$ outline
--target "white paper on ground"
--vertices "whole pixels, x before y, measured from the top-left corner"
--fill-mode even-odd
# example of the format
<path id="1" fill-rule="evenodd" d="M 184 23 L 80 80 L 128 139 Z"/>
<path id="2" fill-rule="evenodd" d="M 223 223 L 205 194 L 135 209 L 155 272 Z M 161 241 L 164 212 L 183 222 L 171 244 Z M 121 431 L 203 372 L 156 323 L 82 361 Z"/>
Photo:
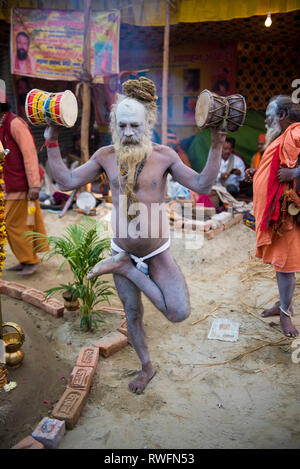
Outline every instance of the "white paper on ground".
<path id="1" fill-rule="evenodd" d="M 208 339 L 213 339 L 225 341 L 229 341 L 234 342 L 238 340 L 239 334 L 239 328 L 240 324 L 229 319 L 218 318 L 213 321 L 208 335 Z"/>

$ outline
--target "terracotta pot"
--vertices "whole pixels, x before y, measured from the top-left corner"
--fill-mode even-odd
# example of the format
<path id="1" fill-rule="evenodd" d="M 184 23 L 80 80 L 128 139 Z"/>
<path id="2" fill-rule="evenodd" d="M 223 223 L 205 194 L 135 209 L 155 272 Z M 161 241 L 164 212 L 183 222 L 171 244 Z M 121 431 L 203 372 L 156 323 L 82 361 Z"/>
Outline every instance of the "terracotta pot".
<path id="1" fill-rule="evenodd" d="M 79 300 L 78 298 L 73 301 L 70 299 L 72 298 L 72 294 L 68 292 L 64 292 L 62 296 L 63 296 L 64 302 L 64 307 L 69 311 L 74 311 L 79 310 L 80 305 Z"/>

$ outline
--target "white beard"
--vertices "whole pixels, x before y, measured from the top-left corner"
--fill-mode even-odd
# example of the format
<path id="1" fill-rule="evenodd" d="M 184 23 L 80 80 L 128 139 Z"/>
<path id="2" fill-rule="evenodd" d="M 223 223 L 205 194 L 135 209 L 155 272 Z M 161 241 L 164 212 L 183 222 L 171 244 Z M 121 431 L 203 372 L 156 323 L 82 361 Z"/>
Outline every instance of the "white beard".
<path id="1" fill-rule="evenodd" d="M 264 149 L 266 149 L 277 137 L 281 135 L 282 131 L 280 126 L 277 119 L 277 121 L 274 122 L 272 126 L 268 127 L 267 126 L 266 141 Z"/>

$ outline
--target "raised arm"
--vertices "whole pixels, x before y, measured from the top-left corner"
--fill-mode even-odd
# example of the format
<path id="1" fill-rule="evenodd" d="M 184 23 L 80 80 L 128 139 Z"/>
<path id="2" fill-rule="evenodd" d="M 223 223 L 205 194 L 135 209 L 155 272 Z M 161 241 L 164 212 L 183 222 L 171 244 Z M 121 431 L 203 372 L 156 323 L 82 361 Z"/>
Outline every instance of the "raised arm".
<path id="1" fill-rule="evenodd" d="M 66 191 L 78 188 L 96 179 L 100 173 L 101 167 L 99 155 L 99 151 L 94 154 L 88 162 L 75 169 L 72 171 L 67 168 L 62 159 L 60 150 L 58 145 L 53 147 L 57 141 L 60 129 L 58 126 L 49 125 L 45 130 L 44 137 L 47 145 L 51 145 L 47 147 L 47 152 L 49 164 L 52 174 L 58 185 L 60 190 Z"/>
<path id="2" fill-rule="evenodd" d="M 221 161 L 222 149 L 226 137 L 226 133 L 215 129 L 211 129 L 211 134 L 212 140 L 207 162 L 205 167 L 200 174 L 183 164 L 177 153 L 173 152 L 173 161 L 170 167 L 170 171 L 174 179 L 182 185 L 200 194 L 208 194 L 212 186 L 215 182 L 219 171 Z"/>

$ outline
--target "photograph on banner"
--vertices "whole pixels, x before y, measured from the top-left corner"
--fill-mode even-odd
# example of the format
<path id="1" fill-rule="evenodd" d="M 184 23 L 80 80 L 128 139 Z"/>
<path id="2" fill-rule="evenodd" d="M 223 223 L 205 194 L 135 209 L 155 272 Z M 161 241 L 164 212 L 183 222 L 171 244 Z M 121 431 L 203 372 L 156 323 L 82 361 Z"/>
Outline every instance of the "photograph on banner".
<path id="1" fill-rule="evenodd" d="M 184 69 L 183 72 L 183 88 L 184 92 L 190 92 L 195 93 L 195 92 L 199 93 L 200 85 L 200 69 Z"/>
<path id="2" fill-rule="evenodd" d="M 197 96 L 185 96 L 183 99 L 183 118 L 189 121 L 195 121 L 195 109 L 197 101 Z"/>
<path id="3" fill-rule="evenodd" d="M 215 70 L 212 75 L 212 91 L 216 93 L 221 96 L 227 96 L 231 94 L 231 77 L 230 68 L 227 66 L 223 66 L 225 67 L 220 67 Z"/>
<path id="4" fill-rule="evenodd" d="M 11 73 L 18 75 L 56 80 L 64 80 L 71 81 L 78 80 L 77 74 L 82 70 L 83 62 L 84 20 L 83 12 L 78 11 L 48 10 L 12 8 L 11 17 Z M 92 74 L 95 73 L 96 81 L 102 82 L 104 74 L 119 73 L 119 67 L 118 59 L 119 45 L 120 13 L 116 11 L 111 12 L 93 12 L 91 30 L 91 66 Z"/>
<path id="5" fill-rule="evenodd" d="M 120 14 L 117 10 L 112 12 L 93 12 L 93 21 L 91 29 L 91 44 L 93 45 L 91 51 L 91 68 L 93 77 L 95 82 L 103 82 L 103 76 L 119 72 L 119 44 L 120 22 Z"/>

